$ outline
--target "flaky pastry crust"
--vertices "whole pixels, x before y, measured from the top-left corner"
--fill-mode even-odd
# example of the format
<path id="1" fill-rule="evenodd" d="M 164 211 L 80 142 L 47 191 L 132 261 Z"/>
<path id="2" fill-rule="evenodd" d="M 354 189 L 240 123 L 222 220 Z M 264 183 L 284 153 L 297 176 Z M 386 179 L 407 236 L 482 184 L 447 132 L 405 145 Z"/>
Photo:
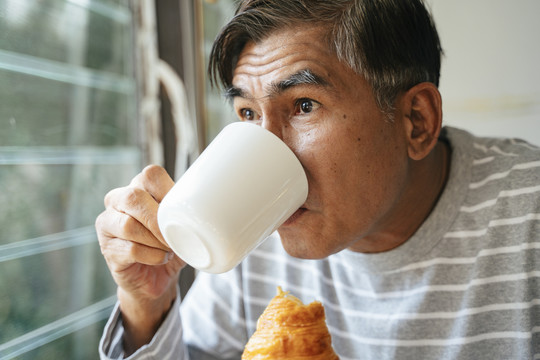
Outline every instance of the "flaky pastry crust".
<path id="1" fill-rule="evenodd" d="M 326 323 L 323 305 L 317 301 L 305 305 L 297 298 L 283 291 L 278 286 L 278 294 L 274 297 L 258 320 L 256 331 L 249 340 L 245 347 L 241 360 L 277 360 L 281 359 L 296 360 L 306 359 L 321 360 L 335 360 L 339 359 L 332 348 L 331 339 Z"/>

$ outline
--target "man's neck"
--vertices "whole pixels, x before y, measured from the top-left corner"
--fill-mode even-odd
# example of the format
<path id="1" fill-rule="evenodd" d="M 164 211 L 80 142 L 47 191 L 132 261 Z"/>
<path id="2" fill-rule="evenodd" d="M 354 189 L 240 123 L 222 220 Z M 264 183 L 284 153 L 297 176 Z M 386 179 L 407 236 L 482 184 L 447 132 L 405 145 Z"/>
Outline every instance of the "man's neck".
<path id="1" fill-rule="evenodd" d="M 349 250 L 365 253 L 375 253 L 388 251 L 398 247 L 413 236 L 434 209 L 445 187 L 449 175 L 451 154 L 450 146 L 443 140 L 439 140 L 433 151 L 423 160 L 411 163 L 411 175 L 408 188 L 403 195 L 392 212 L 379 224 L 374 227 L 374 231 L 360 241 L 351 246 Z"/>

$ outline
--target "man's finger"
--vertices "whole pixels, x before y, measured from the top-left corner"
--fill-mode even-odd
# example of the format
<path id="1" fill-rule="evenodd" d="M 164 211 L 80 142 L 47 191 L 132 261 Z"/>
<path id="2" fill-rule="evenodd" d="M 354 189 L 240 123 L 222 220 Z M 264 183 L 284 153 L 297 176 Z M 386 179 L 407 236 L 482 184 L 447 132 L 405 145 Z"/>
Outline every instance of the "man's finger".
<path id="1" fill-rule="evenodd" d="M 158 202 L 146 191 L 136 187 L 125 187 L 112 190 L 106 195 L 105 202 L 107 208 L 111 208 L 119 212 L 129 215 L 140 223 L 150 231 L 156 239 L 158 239 L 162 244 L 166 245 L 166 244 L 158 226 L 157 219 Z"/>
<path id="2" fill-rule="evenodd" d="M 96 218 L 96 228 L 102 236 L 110 238 L 118 238 L 143 244 L 143 245 L 166 251 L 170 251 L 169 247 L 164 244 L 154 236 L 155 235 L 136 219 L 125 213 L 119 212 L 112 208 L 108 208 Z"/>
<path id="3" fill-rule="evenodd" d="M 164 168 L 154 165 L 146 166 L 141 173 L 134 177 L 129 186 L 132 187 L 136 187 L 147 191 L 159 204 L 163 199 L 164 197 L 174 185 L 174 182 Z"/>
<path id="4" fill-rule="evenodd" d="M 104 241 L 100 241 L 101 250 L 111 270 L 117 273 L 121 272 L 136 264 L 141 264 L 154 266 L 166 264 L 172 257 L 172 253 L 159 249 L 146 246 L 142 244 L 122 239 L 115 238 L 111 238 Z"/>

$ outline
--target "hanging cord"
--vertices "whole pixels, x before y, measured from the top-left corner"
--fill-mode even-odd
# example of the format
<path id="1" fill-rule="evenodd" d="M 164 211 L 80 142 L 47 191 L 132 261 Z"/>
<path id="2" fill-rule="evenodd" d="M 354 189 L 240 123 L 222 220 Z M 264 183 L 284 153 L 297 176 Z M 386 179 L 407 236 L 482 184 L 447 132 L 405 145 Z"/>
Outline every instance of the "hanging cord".
<path id="1" fill-rule="evenodd" d="M 195 159 L 198 154 L 198 146 L 197 135 L 195 131 L 189 111 L 185 88 L 183 82 L 169 64 L 160 59 L 157 64 L 158 75 L 161 83 L 165 89 L 171 103 L 171 110 L 173 118 L 177 143 L 175 166 L 175 172 L 177 176 L 183 174 L 188 167 L 190 159 Z"/>
<path id="2" fill-rule="evenodd" d="M 189 110 L 184 83 L 171 66 L 159 58 L 157 43 L 156 16 L 154 0 L 138 0 L 137 4 L 139 16 L 138 33 L 138 47 L 140 55 L 142 80 L 142 92 L 140 108 L 145 124 L 147 155 L 149 163 L 164 165 L 164 161 L 162 131 L 160 115 L 159 84 L 162 84 L 170 101 L 176 141 L 175 172 L 175 177 L 182 175 L 188 167 L 190 160 L 194 160 L 198 155 L 198 137 Z"/>

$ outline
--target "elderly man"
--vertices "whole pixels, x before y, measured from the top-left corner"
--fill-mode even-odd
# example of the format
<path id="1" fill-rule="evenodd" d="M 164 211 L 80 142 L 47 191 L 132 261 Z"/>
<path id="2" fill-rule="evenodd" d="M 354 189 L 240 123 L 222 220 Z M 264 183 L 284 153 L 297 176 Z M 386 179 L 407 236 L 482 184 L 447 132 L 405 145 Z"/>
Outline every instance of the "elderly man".
<path id="1" fill-rule="evenodd" d="M 220 276 L 200 273 L 185 299 L 179 300 L 176 281 L 184 263 L 166 246 L 155 221 L 158 204 L 174 183 L 160 167 L 147 167 L 129 186 L 111 191 L 105 198 L 106 209 L 96 221 L 101 248 L 118 287 L 119 304 L 106 327 L 100 348 L 101 358 L 212 359 L 238 359 L 259 317 L 279 285 L 303 299 L 319 299 L 324 305 L 335 352 L 343 359 L 531 359 L 540 357 L 540 150 L 521 141 L 476 138 L 462 130 L 442 127 L 441 97 L 438 90 L 441 49 L 433 21 L 421 0 L 245 0 L 240 3 L 236 15 L 224 28 L 213 45 L 210 68 L 213 80 L 222 84 L 240 120 L 258 124 L 279 136 L 295 153 L 306 171 L 309 187 L 307 202 L 237 268 Z"/>

